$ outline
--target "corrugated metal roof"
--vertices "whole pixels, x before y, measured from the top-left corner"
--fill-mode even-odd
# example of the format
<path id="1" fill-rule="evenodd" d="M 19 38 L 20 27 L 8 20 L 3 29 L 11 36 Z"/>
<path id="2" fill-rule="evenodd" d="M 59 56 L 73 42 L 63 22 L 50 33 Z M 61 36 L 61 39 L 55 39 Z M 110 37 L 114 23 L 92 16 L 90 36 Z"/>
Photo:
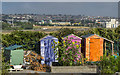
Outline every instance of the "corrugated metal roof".
<path id="1" fill-rule="evenodd" d="M 73 34 L 68 34 L 70 35 L 64 36 L 63 40 L 64 39 L 67 37 L 72 35 L 80 39 L 82 39 L 82 38 L 77 36 Z"/>
<path id="2" fill-rule="evenodd" d="M 90 34 L 81 36 L 83 38 L 87 38 L 91 36 L 96 35 L 101 38 L 103 38 L 103 39 L 108 41 L 114 43 L 113 41 L 106 38 L 100 36 L 96 34 Z"/>
<path id="3" fill-rule="evenodd" d="M 39 40 L 51 39 L 59 39 L 50 35 L 48 35 L 44 37 Z"/>
<path id="4" fill-rule="evenodd" d="M 83 38 L 87 38 L 95 34 L 89 34 L 81 36 Z"/>
<path id="5" fill-rule="evenodd" d="M 14 49 L 22 47 L 22 45 L 14 45 L 12 46 L 6 47 L 5 50 L 14 50 Z"/>

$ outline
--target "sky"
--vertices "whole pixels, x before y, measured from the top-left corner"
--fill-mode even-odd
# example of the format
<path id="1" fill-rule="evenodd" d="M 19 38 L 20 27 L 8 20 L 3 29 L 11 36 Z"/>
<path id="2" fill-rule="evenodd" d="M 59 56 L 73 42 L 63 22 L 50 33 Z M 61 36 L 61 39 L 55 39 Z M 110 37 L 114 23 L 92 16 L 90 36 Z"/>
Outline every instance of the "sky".
<path id="1" fill-rule="evenodd" d="M 116 2 L 120 1 L 120 0 L 0 0 L 3 2 Z"/>

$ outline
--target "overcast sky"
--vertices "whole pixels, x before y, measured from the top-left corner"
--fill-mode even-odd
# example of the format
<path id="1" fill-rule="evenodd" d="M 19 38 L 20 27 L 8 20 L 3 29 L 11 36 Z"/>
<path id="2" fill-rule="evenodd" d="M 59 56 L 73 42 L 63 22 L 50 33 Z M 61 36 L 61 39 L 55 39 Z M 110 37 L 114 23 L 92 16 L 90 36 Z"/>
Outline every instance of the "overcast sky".
<path id="1" fill-rule="evenodd" d="M 2 0 L 2 2 L 116 2 L 120 1 L 120 0 Z"/>

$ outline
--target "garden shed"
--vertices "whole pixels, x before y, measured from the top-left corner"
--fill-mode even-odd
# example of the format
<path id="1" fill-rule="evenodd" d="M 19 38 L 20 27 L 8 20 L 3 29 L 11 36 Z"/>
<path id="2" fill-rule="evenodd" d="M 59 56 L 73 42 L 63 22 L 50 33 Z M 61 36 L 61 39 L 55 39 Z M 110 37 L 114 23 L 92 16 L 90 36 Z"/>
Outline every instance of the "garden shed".
<path id="1" fill-rule="evenodd" d="M 81 36 L 82 38 L 82 53 L 83 53 L 85 58 L 87 58 L 87 61 L 99 61 L 101 56 L 103 56 L 104 53 L 105 55 L 106 49 L 106 41 L 110 42 L 111 44 L 111 49 L 112 55 L 114 51 L 113 50 L 113 44 L 114 42 L 110 40 L 107 39 L 95 34 L 89 34 L 87 35 Z"/>
<path id="2" fill-rule="evenodd" d="M 82 38 L 79 37 L 73 34 L 71 34 L 69 35 L 64 37 L 63 40 L 67 39 L 71 39 L 72 42 L 75 42 L 76 41 L 81 43 Z"/>
<path id="3" fill-rule="evenodd" d="M 74 44 L 79 46 L 79 50 L 78 48 L 79 53 L 81 53 L 81 40 L 83 39 L 73 34 L 71 34 L 63 38 L 63 41 L 69 40 L 67 41 L 71 40 L 69 41 L 74 42 L 76 43 Z M 78 55 L 77 59 L 80 58 L 81 58 L 81 54 L 77 54 L 76 52 L 76 55 Z"/>
<path id="4" fill-rule="evenodd" d="M 20 48 L 23 46 L 19 45 L 14 45 L 12 46 L 6 47 L 4 50 L 5 61 L 8 62 L 6 61 L 10 62 L 10 65 L 20 65 L 21 64 L 22 66 L 23 63 L 24 53 L 23 49 Z"/>
<path id="5" fill-rule="evenodd" d="M 58 42 L 58 38 L 56 38 L 52 36 L 48 35 L 49 36 L 46 36 L 41 39 L 40 40 L 40 53 L 41 55 L 44 59 L 41 60 L 41 64 L 45 64 L 51 66 L 52 64 L 52 62 L 58 62 L 57 58 L 59 57 L 57 55 L 56 57 L 54 50 L 55 50 L 55 46 L 56 46 Z M 55 44 L 55 42 L 56 42 L 56 43 Z"/>

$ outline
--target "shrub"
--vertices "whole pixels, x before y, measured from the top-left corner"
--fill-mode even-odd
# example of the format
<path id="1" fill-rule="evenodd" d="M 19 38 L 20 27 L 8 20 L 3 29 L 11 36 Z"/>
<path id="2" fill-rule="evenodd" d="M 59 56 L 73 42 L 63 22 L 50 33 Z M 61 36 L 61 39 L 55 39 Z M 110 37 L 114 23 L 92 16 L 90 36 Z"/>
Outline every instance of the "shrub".
<path id="1" fill-rule="evenodd" d="M 115 57 L 110 55 L 108 56 L 103 55 L 105 56 L 101 57 L 101 60 L 99 64 L 98 65 L 99 69 L 100 67 L 101 73 L 103 73 L 112 74 L 116 72 L 120 71 L 120 63 L 119 65 L 120 61 L 120 59 L 119 55 L 116 59 Z"/>

